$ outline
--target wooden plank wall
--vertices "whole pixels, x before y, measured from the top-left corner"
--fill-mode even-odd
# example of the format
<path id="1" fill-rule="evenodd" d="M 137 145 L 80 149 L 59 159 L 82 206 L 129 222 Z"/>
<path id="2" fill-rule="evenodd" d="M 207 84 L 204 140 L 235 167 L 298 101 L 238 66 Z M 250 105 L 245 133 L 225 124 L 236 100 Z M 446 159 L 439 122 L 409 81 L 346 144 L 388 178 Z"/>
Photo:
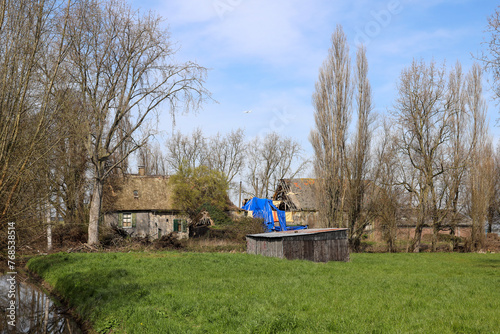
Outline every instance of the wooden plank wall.
<path id="1" fill-rule="evenodd" d="M 311 235 L 306 235 L 287 238 L 283 239 L 283 249 L 284 257 L 288 259 L 304 259 L 317 262 L 340 261 L 349 261 L 349 252 L 347 236 L 345 229 L 344 230 L 336 231 L 322 233 Z"/>
<path id="2" fill-rule="evenodd" d="M 317 262 L 340 261 L 349 261 L 349 250 L 346 230 L 339 230 L 308 235 L 293 235 L 274 238 L 247 237 L 247 252 L 250 254 L 259 254 L 267 256 L 291 259 L 303 259 Z"/>
<path id="3" fill-rule="evenodd" d="M 247 237 L 247 253 L 251 254 L 262 255 L 266 256 L 273 257 L 283 258 L 283 243 L 281 238 L 265 238 L 253 237 L 251 238 Z"/>

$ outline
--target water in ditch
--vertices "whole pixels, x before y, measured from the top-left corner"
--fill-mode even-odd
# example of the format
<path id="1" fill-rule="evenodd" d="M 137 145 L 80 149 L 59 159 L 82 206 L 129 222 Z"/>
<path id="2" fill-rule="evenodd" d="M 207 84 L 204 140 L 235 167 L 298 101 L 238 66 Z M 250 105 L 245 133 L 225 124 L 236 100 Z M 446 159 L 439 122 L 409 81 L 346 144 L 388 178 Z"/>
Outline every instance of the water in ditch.
<path id="1" fill-rule="evenodd" d="M 82 332 L 74 320 L 46 294 L 33 284 L 25 283 L 12 280 L 10 275 L 2 275 L 0 279 L 0 333 L 10 334 L 13 333 L 22 333 L 73 334 Z"/>

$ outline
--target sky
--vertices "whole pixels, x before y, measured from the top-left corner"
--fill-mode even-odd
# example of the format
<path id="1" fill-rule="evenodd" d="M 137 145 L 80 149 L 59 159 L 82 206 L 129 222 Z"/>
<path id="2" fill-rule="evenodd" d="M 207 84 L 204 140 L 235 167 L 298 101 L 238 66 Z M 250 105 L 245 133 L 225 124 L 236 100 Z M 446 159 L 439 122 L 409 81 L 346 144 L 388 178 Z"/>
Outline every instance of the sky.
<path id="1" fill-rule="evenodd" d="M 362 42 L 366 47 L 375 113 L 382 116 L 391 109 L 397 96 L 397 84 L 401 71 L 410 65 L 413 59 L 443 63 L 449 68 L 459 61 L 466 73 L 474 62 L 473 55 L 478 55 L 483 47 L 487 19 L 500 3 L 488 0 L 307 0 L 134 0 L 132 6 L 142 11 L 153 10 L 163 17 L 177 47 L 176 60 L 181 61 L 194 61 L 209 69 L 206 86 L 215 101 L 206 103 L 199 112 L 176 116 L 175 129 L 189 134 L 199 126 L 207 136 L 243 127 L 248 138 L 274 131 L 281 135 L 291 137 L 300 143 L 309 157 L 314 153 L 307 137 L 314 126 L 312 97 L 319 70 L 331 45 L 331 36 L 338 24 L 342 25 L 348 41 L 353 61 L 357 46 Z M 485 97 L 489 106 L 488 115 L 490 130 L 496 141 L 500 136 L 500 129 L 494 125 L 499 113 L 485 82 Z M 172 121 L 167 110 L 158 125 L 165 133 L 157 139 L 162 145 L 173 128 Z"/>

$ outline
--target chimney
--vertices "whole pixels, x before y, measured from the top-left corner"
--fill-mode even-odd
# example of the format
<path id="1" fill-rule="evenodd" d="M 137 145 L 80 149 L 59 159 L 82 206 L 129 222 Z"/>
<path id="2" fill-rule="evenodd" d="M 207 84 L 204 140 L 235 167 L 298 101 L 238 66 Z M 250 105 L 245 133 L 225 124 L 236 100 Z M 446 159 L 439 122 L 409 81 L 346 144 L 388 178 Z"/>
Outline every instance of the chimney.
<path id="1" fill-rule="evenodd" d="M 139 174 L 139 176 L 145 176 L 145 166 L 138 166 Z"/>

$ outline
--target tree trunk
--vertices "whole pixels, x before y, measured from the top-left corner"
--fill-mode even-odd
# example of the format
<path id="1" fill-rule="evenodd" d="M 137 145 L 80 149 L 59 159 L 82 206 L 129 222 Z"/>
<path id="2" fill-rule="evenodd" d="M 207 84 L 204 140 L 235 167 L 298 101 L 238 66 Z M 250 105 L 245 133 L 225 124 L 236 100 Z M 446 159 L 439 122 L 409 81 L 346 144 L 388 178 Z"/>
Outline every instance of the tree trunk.
<path id="1" fill-rule="evenodd" d="M 487 227 L 486 232 L 488 233 L 492 233 L 492 227 L 494 218 L 494 214 L 495 210 L 493 209 L 491 203 L 488 209 L 487 222 Z M 493 196 L 494 198 L 494 195 Z"/>
<path id="2" fill-rule="evenodd" d="M 410 248 L 410 252 L 418 253 L 420 252 L 420 248 L 421 238 L 423 226 L 422 224 L 417 224 L 416 228 L 415 229 L 415 234 Z"/>
<path id="3" fill-rule="evenodd" d="M 454 224 L 450 227 L 451 245 L 451 251 L 455 251 L 458 247 L 458 243 L 455 230 Z"/>
<path id="4" fill-rule="evenodd" d="M 394 241 L 392 237 L 390 237 L 387 241 L 387 249 L 389 253 L 393 253 L 395 252 Z"/>
<path id="5" fill-rule="evenodd" d="M 361 247 L 361 241 L 359 236 L 357 237 L 350 238 L 349 243 L 352 251 L 355 252 L 359 252 Z"/>
<path id="6" fill-rule="evenodd" d="M 49 253 L 52 249 L 52 228 L 51 217 L 50 206 L 47 206 L 46 214 L 47 232 L 47 250 Z"/>
<path id="7" fill-rule="evenodd" d="M 473 217 L 471 236 L 471 251 L 475 251 L 479 250 L 483 247 L 484 241 L 484 235 L 485 235 L 483 226 L 484 222 L 480 219 L 474 219 Z"/>
<path id="8" fill-rule="evenodd" d="M 49 253 L 52 249 L 52 226 L 50 222 L 49 223 L 47 226 L 47 250 Z"/>
<path id="9" fill-rule="evenodd" d="M 432 249 L 432 252 L 436 252 L 437 250 L 437 246 L 438 238 L 439 228 L 436 222 L 435 224 L 434 222 L 433 227 L 432 243 L 431 247 Z"/>
<path id="10" fill-rule="evenodd" d="M 99 225 L 99 219 L 101 210 L 102 194 L 102 190 L 103 186 L 101 181 L 96 178 L 94 182 L 93 194 L 90 209 L 89 219 L 88 238 L 88 245 L 98 245 L 99 243 L 98 233 Z"/>
<path id="11" fill-rule="evenodd" d="M 48 296 L 45 299 L 44 311 L 43 330 L 43 334 L 47 334 L 47 333 L 49 318 L 50 300 Z M 31 328 L 33 328 L 32 326 Z"/>

